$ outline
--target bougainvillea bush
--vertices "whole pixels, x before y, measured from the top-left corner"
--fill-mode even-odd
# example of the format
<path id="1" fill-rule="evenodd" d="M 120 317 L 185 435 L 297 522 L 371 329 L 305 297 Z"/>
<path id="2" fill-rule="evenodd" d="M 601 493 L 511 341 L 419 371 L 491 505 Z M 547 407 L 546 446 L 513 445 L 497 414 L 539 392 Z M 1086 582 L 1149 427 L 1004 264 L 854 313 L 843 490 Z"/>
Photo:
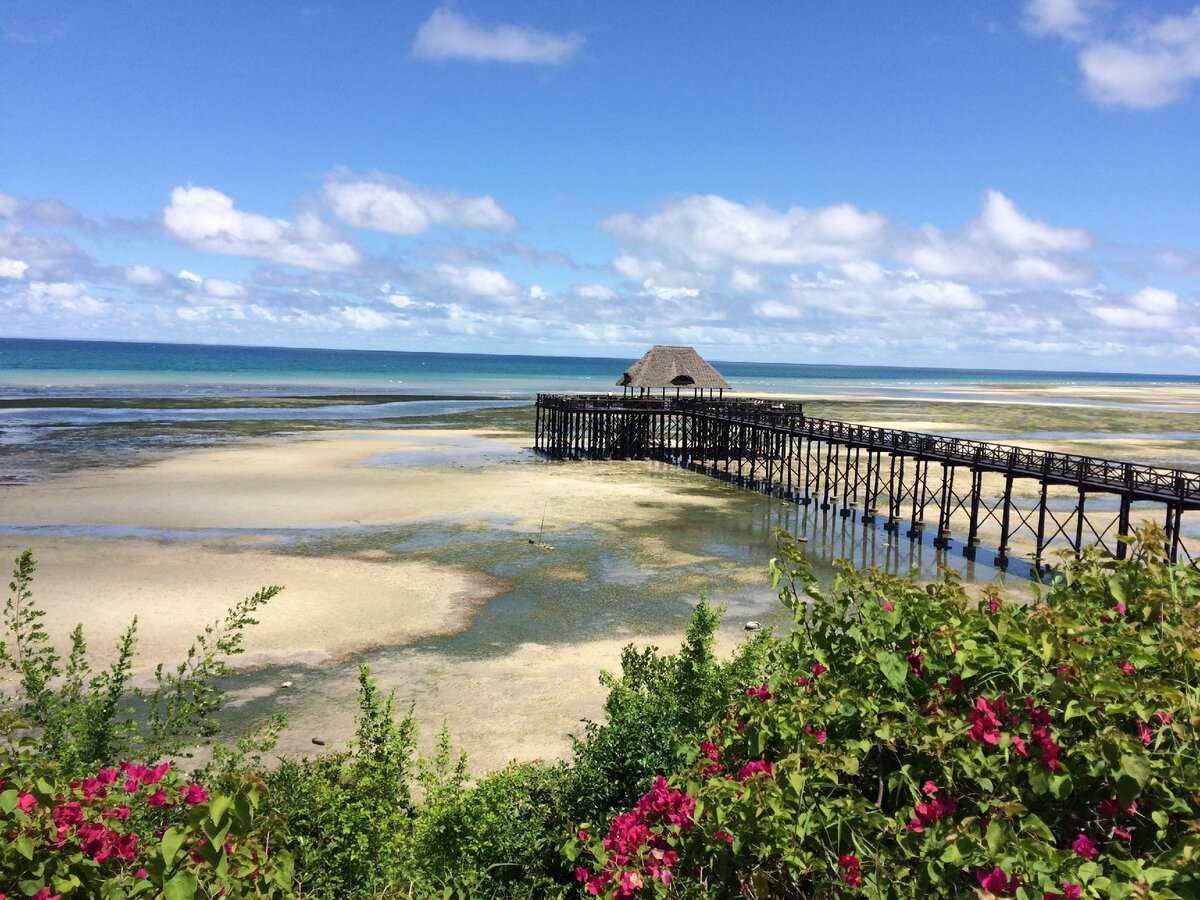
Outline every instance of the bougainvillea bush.
<path id="1" fill-rule="evenodd" d="M 796 545 L 785 538 L 771 568 L 782 598 L 797 614 L 794 633 L 772 645 L 769 678 L 748 688 L 669 780 L 660 780 L 634 809 L 598 826 L 581 825 L 565 847 L 583 892 L 606 897 L 834 896 L 1071 898 L 1075 897 L 1200 897 L 1200 680 L 1200 575 L 1192 566 L 1168 564 L 1161 532 L 1149 527 L 1129 543 L 1122 561 L 1090 549 L 1026 604 L 1007 600 L 994 588 L 972 598 L 951 574 L 923 588 L 912 579 L 844 568 L 830 591 L 820 590 Z"/>
<path id="2" fill-rule="evenodd" d="M 166 763 L 151 768 L 128 761 L 78 780 L 66 781 L 42 760 L 23 754 L 0 763 L 0 898 L 31 897 L 43 900 L 59 897 L 164 897 L 168 900 L 215 897 L 238 898 L 291 896 L 292 866 L 289 853 L 271 847 L 270 832 L 257 813 L 262 800 L 261 783 L 248 776 L 231 795 L 212 795 L 200 784 L 181 775 Z"/>

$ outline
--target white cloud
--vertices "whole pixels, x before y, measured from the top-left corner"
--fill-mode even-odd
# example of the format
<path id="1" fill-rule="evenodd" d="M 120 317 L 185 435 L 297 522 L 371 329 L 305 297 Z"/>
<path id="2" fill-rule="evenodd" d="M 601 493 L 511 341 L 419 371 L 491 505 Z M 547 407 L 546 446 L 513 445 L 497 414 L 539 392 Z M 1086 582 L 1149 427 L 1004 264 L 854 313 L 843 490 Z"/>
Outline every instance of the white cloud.
<path id="1" fill-rule="evenodd" d="M 13 216 L 18 210 L 20 206 L 20 201 L 16 197 L 0 191 L 0 216 L 9 217 Z"/>
<path id="2" fill-rule="evenodd" d="M 129 284 L 143 286 L 156 286 L 164 283 L 167 277 L 165 272 L 155 266 L 140 264 L 125 266 L 124 273 L 125 279 Z"/>
<path id="3" fill-rule="evenodd" d="M 754 312 L 761 317 L 771 319 L 796 319 L 804 317 L 803 309 L 799 305 L 783 303 L 777 300 L 768 300 L 754 305 Z"/>
<path id="4" fill-rule="evenodd" d="M 738 268 L 734 268 L 730 273 L 728 279 L 729 287 L 735 291 L 745 293 L 761 293 L 767 291 L 767 283 L 761 274 Z"/>
<path id="5" fill-rule="evenodd" d="M 1169 315 L 1175 313 L 1179 306 L 1177 295 L 1173 292 L 1152 287 L 1145 287 L 1132 295 L 1129 299 L 1133 306 L 1147 313 L 1157 315 Z"/>
<path id="6" fill-rule="evenodd" d="M 0 257 L 0 277 L 14 279 L 20 279 L 30 267 L 28 264 L 22 261 L 5 257 Z"/>
<path id="7" fill-rule="evenodd" d="M 610 288 L 601 284 L 586 284 L 576 286 L 572 289 L 575 295 L 584 299 L 604 301 L 613 299 L 618 295 Z"/>
<path id="8" fill-rule="evenodd" d="M 583 36 L 575 32 L 560 34 L 538 30 L 528 26 L 502 25 L 489 27 L 445 7 L 436 10 L 419 28 L 412 47 L 413 54 L 420 58 L 440 61 L 457 60 L 553 65 L 561 65 L 571 60 L 584 44 Z"/>
<path id="9" fill-rule="evenodd" d="M 447 264 L 436 267 L 434 274 L 443 284 L 465 293 L 484 298 L 502 298 L 511 297 L 519 292 L 519 287 L 501 272 L 483 267 L 459 267 Z"/>
<path id="10" fill-rule="evenodd" d="M 301 212 L 294 222 L 237 210 L 231 198 L 215 189 L 189 186 L 174 188 L 170 203 L 163 211 L 163 224 L 168 234 L 194 248 L 208 252 L 263 259 L 292 266 L 321 271 L 343 270 L 355 266 L 360 260 L 359 251 L 341 239 L 312 212 Z"/>
<path id="11" fill-rule="evenodd" d="M 1025 24 L 1033 34 L 1055 36 L 1080 44 L 1078 63 L 1089 93 L 1101 104 L 1141 109 L 1158 108 L 1183 98 L 1192 82 L 1200 80 L 1200 5 L 1185 14 L 1127 20 L 1116 37 L 1110 36 L 1095 14 L 1103 7 L 1097 3 L 1074 0 L 1030 0 L 1025 9 Z"/>
<path id="12" fill-rule="evenodd" d="M 408 295 L 402 294 L 392 294 L 387 297 L 387 302 L 394 307 L 398 309 L 402 309 L 413 306 L 414 302 Z"/>
<path id="13" fill-rule="evenodd" d="M 534 284 L 528 289 L 528 293 L 531 299 L 538 300 L 543 300 L 548 298 L 548 294 L 539 284 Z"/>
<path id="14" fill-rule="evenodd" d="M 671 251 L 693 265 L 709 270 L 727 263 L 755 265 L 796 265 L 812 263 L 836 263 L 856 259 L 883 243 L 888 222 L 885 216 L 844 203 L 817 209 L 793 207 L 783 212 L 763 205 L 749 207 L 716 195 L 691 196 L 669 204 L 644 219 L 625 212 L 605 220 L 601 226 L 619 239 L 647 247 Z"/>
<path id="15" fill-rule="evenodd" d="M 992 243 L 1008 250 L 1019 252 L 1051 252 L 1086 249 L 1091 244 L 1087 234 L 1083 229 L 1056 227 L 1024 216 L 1009 198 L 994 189 L 986 192 L 983 209 L 980 218 L 967 229 L 968 237 L 982 244 Z"/>
<path id="16" fill-rule="evenodd" d="M 375 331 L 386 327 L 392 323 L 392 319 L 385 315 L 368 307 L 356 306 L 347 306 L 336 310 L 347 322 L 360 331 Z"/>
<path id="17" fill-rule="evenodd" d="M 645 294 L 661 300 L 678 300 L 698 297 L 700 293 L 699 289 L 679 286 L 667 286 L 658 284 L 652 279 L 646 279 L 642 286 Z"/>
<path id="18" fill-rule="evenodd" d="M 365 179 L 330 179 L 324 185 L 323 194 L 334 216 L 344 223 L 357 227 L 402 235 L 417 234 L 439 225 L 484 230 L 507 230 L 516 227 L 516 220 L 490 196 L 463 197 L 451 192 L 440 192 Z"/>
<path id="19" fill-rule="evenodd" d="M 1070 40 L 1080 40 L 1088 31 L 1091 24 L 1091 14 L 1100 5 L 1094 0 L 1030 0 L 1024 11 L 1023 24 L 1028 31 L 1037 36 L 1055 36 Z"/>
<path id="20" fill-rule="evenodd" d="M 88 316 L 97 316 L 104 313 L 108 308 L 107 301 L 93 297 L 87 293 L 84 284 L 57 282 L 34 282 L 29 285 L 29 309 L 35 313 L 56 315 L 69 314 Z"/>

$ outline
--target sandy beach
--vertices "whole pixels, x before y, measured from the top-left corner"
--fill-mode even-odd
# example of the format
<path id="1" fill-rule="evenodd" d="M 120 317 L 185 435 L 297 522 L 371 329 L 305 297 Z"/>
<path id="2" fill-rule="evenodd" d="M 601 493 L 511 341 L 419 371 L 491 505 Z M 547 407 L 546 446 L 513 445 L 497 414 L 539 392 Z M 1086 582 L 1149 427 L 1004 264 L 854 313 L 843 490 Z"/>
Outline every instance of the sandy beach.
<path id="1" fill-rule="evenodd" d="M 10 527 L 51 526 L 0 536 L 0 553 L 7 562 L 28 547 L 38 561 L 34 592 L 61 647 L 74 624 L 83 621 L 95 661 L 104 661 L 130 620 L 138 616 L 140 680 L 157 662 L 179 659 L 195 634 L 237 600 L 268 584 L 285 585 L 248 633 L 239 667 L 327 667 L 379 647 L 411 647 L 428 638 L 460 632 L 503 583 L 465 566 L 446 566 L 378 551 L 313 556 L 279 551 L 278 542 L 296 528 L 347 529 L 449 522 L 482 529 L 502 518 L 526 553 L 545 553 L 522 535 L 563 531 L 582 524 L 617 532 L 677 514 L 682 507 L 720 506 L 711 496 L 677 492 L 639 476 L 642 464 L 576 465 L 532 462 L 453 466 L 438 455 L 470 448 L 502 458 L 520 449 L 520 437 L 433 430 L 347 431 L 179 453 L 151 464 L 111 470 L 88 469 L 43 482 L 2 488 L 3 518 Z M 596 677 L 601 668 L 617 666 L 624 640 L 608 638 L 564 647 L 526 643 L 486 659 L 464 660 L 431 651 L 400 656 L 376 668 L 382 686 L 415 703 L 422 732 L 431 737 L 446 718 L 457 741 L 471 751 L 473 769 L 491 769 L 510 760 L 561 756 L 580 717 L 598 717 L 603 694 Z M 312 752 L 314 735 L 339 747 L 353 730 L 353 678 L 348 677 L 286 691 L 274 683 L 233 690 L 233 706 L 277 692 L 294 718 L 280 751 Z M 701 557 L 675 555 L 651 539 L 645 553 L 669 568 Z M 676 631 L 659 639 L 665 646 L 680 641 Z"/>
<path id="2" fill-rule="evenodd" d="M 479 773 L 518 760 L 561 757 L 583 718 L 599 718 L 604 695 L 597 673 L 618 666 L 620 649 L 630 639 L 674 649 L 682 636 L 682 619 L 661 628 L 627 628 L 640 613 L 622 605 L 649 591 L 632 573 L 654 573 L 676 593 L 695 599 L 717 577 L 733 590 L 764 589 L 766 553 L 751 547 L 752 563 L 736 565 L 681 537 L 726 516 L 728 534 L 737 534 L 747 510 L 731 506 L 742 493 L 678 469 L 659 474 L 647 463 L 553 463 L 530 455 L 528 433 L 436 428 L 338 430 L 287 435 L 148 457 L 142 465 L 82 469 L 42 481 L 0 487 L 0 556 L 9 561 L 28 547 L 39 561 L 34 591 L 61 646 L 74 623 L 84 621 L 94 660 L 103 661 L 132 617 L 138 616 L 140 680 L 159 662 L 180 658 L 196 633 L 237 600 L 268 584 L 286 587 L 262 612 L 236 664 L 253 672 L 230 686 L 233 722 L 249 725 L 278 710 L 291 716 L 279 752 L 306 753 L 342 746 L 353 733 L 355 663 L 368 658 L 384 690 L 395 689 L 402 707 L 411 701 L 427 742 L 445 721 Z M 611 616 L 598 634 L 552 619 L 515 631 L 497 619 L 495 639 L 484 634 L 461 646 L 452 643 L 532 570 L 543 583 L 587 591 L 608 590 Z M 1163 436 L 1117 434 L 1020 442 L 1027 445 L 1153 461 L 1200 460 L 1195 442 Z M 886 410 L 864 423 L 922 431 L 984 431 L 993 426 L 968 404 L 938 401 Z M 460 549 L 436 558 L 403 548 L 431 546 L 449 531 L 461 549 L 487 537 L 507 561 L 489 570 Z M 1048 424 L 1084 399 L 1079 389 L 1031 390 L 1053 404 L 1030 407 L 1031 422 Z M 1192 391 L 1113 393 L 1121 404 L 1196 404 Z M 619 548 L 633 570 L 589 563 L 579 548 L 600 540 Z M 737 595 L 722 646 L 729 648 L 741 637 Z M 558 554 L 540 545 L 543 535 L 578 543 Z M 1008 396 L 1009 388 L 972 392 Z"/>

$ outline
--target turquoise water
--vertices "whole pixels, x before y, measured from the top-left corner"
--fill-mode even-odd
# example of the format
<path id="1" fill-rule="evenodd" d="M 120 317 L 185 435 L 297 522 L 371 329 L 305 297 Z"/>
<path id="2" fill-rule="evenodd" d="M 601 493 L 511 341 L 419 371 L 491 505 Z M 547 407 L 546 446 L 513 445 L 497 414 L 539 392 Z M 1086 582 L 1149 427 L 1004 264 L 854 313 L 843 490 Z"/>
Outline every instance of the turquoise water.
<path id="1" fill-rule="evenodd" d="M 7 339 L 0 338 L 0 399 L 66 396 L 86 397 L 275 395 L 395 392 L 528 398 L 538 391 L 610 391 L 632 358 L 574 357 L 306 349 L 204 345 Z M 746 392 L 802 392 L 819 387 L 839 386 L 851 390 L 862 387 L 919 386 L 1097 384 L 1200 384 L 1200 376 L 1165 376 L 1116 373 L 1057 372 L 818 365 L 795 363 L 758 363 L 712 360 L 735 390 Z"/>

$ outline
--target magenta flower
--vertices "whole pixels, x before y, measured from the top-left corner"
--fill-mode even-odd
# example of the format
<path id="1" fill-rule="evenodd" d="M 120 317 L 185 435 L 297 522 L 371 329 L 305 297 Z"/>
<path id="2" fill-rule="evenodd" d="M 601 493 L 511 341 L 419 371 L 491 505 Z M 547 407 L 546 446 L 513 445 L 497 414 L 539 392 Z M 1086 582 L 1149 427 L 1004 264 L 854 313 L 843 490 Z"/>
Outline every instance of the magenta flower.
<path id="1" fill-rule="evenodd" d="M 27 790 L 20 794 L 17 803 L 17 808 L 27 813 L 38 806 L 38 800 Z"/>
<path id="2" fill-rule="evenodd" d="M 828 668 L 820 663 L 816 663 L 811 667 L 811 671 L 814 676 L 818 676 L 828 671 Z"/>
<path id="3" fill-rule="evenodd" d="M 989 872 L 982 870 L 976 871 L 976 878 L 983 890 L 996 895 L 1010 893 L 1015 893 L 1020 886 L 1020 881 L 1015 875 L 1011 877 L 1007 876 L 1001 868 L 996 867 Z"/>
<path id="4" fill-rule="evenodd" d="M 1097 847 L 1087 836 L 1081 833 L 1071 845 L 1071 849 L 1075 854 L 1086 858 L 1093 861 L 1099 854 Z"/>
<path id="5" fill-rule="evenodd" d="M 760 688 L 749 688 L 745 690 L 745 696 L 754 697 L 761 702 L 765 702 L 774 699 L 775 695 L 769 691 L 769 683 L 764 683 Z"/>
<path id="6" fill-rule="evenodd" d="M 998 743 L 1000 735 L 999 727 L 1003 722 L 1003 718 L 1007 712 L 1005 701 L 1003 695 L 990 702 L 982 697 L 976 699 L 973 710 L 966 716 L 972 726 L 966 734 L 976 743 L 994 745 Z"/>
<path id="7" fill-rule="evenodd" d="M 1125 615 L 1127 611 L 1127 607 L 1124 603 L 1118 602 L 1114 608 L 1118 615 Z"/>
<path id="8" fill-rule="evenodd" d="M 1161 724 L 1170 724 L 1173 720 L 1172 714 L 1164 710 L 1161 710 L 1155 713 Z"/>
<path id="9" fill-rule="evenodd" d="M 1143 744 L 1148 746 L 1152 742 L 1153 738 L 1152 732 L 1145 721 L 1139 719 L 1137 722 L 1137 735 Z"/>
<path id="10" fill-rule="evenodd" d="M 860 871 L 861 867 L 861 863 L 857 856 L 850 854 L 844 854 L 839 859 L 839 865 L 842 870 L 842 880 L 852 888 L 857 888 L 861 886 L 862 881 Z"/>
<path id="11" fill-rule="evenodd" d="M 894 610 L 893 604 L 887 600 L 882 601 L 882 609 L 885 611 L 890 612 Z"/>
<path id="12" fill-rule="evenodd" d="M 193 805 L 209 801 L 209 796 L 200 784 L 192 783 L 186 787 L 179 789 L 179 793 L 183 795 L 184 802 Z"/>
<path id="13" fill-rule="evenodd" d="M 161 807 L 169 805 L 165 789 L 160 787 L 146 799 L 146 805 L 153 807 Z"/>
<path id="14" fill-rule="evenodd" d="M 1123 660 L 1117 665 L 1126 676 L 1133 676 L 1135 673 L 1135 668 L 1128 660 Z"/>
<path id="15" fill-rule="evenodd" d="M 764 774 L 768 777 L 772 777 L 773 773 L 773 762 L 762 760 L 754 760 L 747 763 L 739 770 L 738 777 L 740 781 L 744 783 L 750 778 L 757 774 Z"/>

